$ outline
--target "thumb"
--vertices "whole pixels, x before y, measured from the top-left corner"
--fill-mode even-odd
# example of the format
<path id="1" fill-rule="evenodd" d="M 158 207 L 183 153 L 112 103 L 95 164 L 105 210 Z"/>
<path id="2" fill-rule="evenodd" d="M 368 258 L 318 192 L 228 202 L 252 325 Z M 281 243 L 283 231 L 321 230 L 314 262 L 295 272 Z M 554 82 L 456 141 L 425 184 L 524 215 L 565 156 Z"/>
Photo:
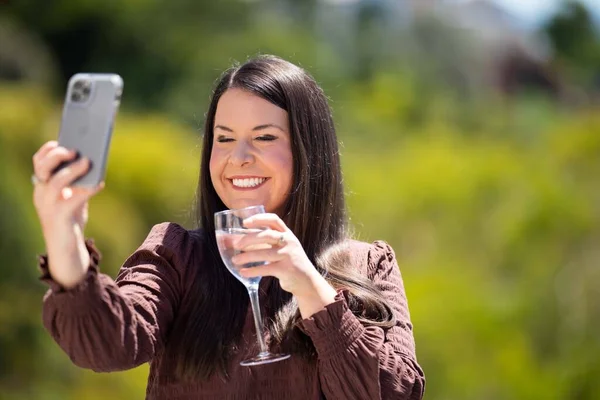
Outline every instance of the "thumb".
<path id="1" fill-rule="evenodd" d="M 65 197 L 65 199 L 71 208 L 72 207 L 74 209 L 86 203 L 90 198 L 94 196 L 102 190 L 103 190 L 105 186 L 105 182 L 104 181 L 95 187 L 90 189 L 84 188 L 71 189 L 70 197 Z M 70 189 L 69 187 L 65 189 Z"/>

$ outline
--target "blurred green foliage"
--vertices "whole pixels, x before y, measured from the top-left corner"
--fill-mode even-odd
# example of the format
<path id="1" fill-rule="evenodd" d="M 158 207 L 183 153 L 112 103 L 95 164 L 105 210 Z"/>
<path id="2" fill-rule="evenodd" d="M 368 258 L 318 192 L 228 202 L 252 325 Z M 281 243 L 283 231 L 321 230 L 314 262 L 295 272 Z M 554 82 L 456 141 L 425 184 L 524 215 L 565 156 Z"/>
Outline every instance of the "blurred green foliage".
<path id="1" fill-rule="evenodd" d="M 600 73 L 600 41 L 598 40 L 597 29 L 594 25 L 592 15 L 583 4 L 576 1 L 570 0 L 565 5 L 562 12 L 549 21 L 544 28 L 551 42 L 556 53 L 557 62 L 574 76 L 579 83 L 588 84 L 598 78 Z"/>
<path id="2" fill-rule="evenodd" d="M 92 200 L 87 235 L 95 238 L 103 254 L 102 270 L 114 277 L 122 261 L 142 242 L 152 225 L 169 219 L 191 228 L 200 152 L 201 126 L 212 83 L 231 62 L 259 53 L 275 53 L 305 67 L 316 76 L 331 99 L 339 134 L 351 222 L 358 238 L 364 240 L 386 239 L 396 250 L 405 282 L 414 326 L 418 357 L 428 379 L 426 399 L 596 399 L 600 390 L 600 322 L 600 251 L 600 117 L 592 107 L 569 107 L 535 94 L 509 98 L 491 95 L 483 88 L 472 98 L 439 81 L 429 64 L 437 55 L 384 54 L 361 39 L 368 57 L 351 58 L 315 32 L 317 2 L 283 1 L 244 2 L 138 1 L 121 2 L 56 0 L 43 3 L 10 2 L 10 31 L 16 43 L 38 43 L 22 49 L 38 56 L 48 74 L 23 73 L 23 77 L 41 77 L 0 83 L 0 400 L 144 398 L 148 366 L 121 373 L 99 374 L 75 368 L 40 326 L 41 300 L 46 288 L 37 281 L 36 256 L 44 247 L 31 199 L 31 156 L 43 142 L 57 137 L 64 80 L 73 72 L 84 70 L 121 72 L 126 82 L 123 103 L 114 132 L 105 190 Z"/>

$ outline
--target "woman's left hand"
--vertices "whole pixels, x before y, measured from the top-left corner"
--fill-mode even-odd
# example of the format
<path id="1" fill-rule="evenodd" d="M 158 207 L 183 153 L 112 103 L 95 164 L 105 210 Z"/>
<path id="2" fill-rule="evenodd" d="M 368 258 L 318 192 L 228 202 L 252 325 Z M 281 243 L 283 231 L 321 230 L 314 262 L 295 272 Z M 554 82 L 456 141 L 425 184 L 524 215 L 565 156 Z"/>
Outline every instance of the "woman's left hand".
<path id="1" fill-rule="evenodd" d="M 311 309 L 318 308 L 314 312 L 328 304 L 333 303 L 336 292 L 318 272 L 306 254 L 300 242 L 294 234 L 276 214 L 267 213 L 255 215 L 244 220 L 244 226 L 249 229 L 258 228 L 265 229 L 258 232 L 246 234 L 237 242 L 236 247 L 244 252 L 233 257 L 233 263 L 240 266 L 249 263 L 267 261 L 266 265 L 249 268 L 241 268 L 240 273 L 243 277 L 272 276 L 278 278 L 281 288 L 293 294 L 297 298 L 302 314 L 312 314 Z M 270 248 L 265 248 L 265 244 L 270 245 Z"/>

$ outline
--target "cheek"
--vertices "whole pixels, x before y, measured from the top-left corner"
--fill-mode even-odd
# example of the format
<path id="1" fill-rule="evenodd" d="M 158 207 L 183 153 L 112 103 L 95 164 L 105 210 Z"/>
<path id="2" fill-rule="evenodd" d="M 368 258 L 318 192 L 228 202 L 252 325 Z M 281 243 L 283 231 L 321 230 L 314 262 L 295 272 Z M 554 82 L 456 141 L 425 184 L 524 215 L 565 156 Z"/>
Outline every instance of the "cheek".
<path id="1" fill-rule="evenodd" d="M 291 188 L 293 177 L 293 163 L 291 151 L 283 154 L 278 158 L 276 162 L 277 166 L 277 171 L 278 169 L 282 182 L 287 187 L 284 189 L 288 190 Z"/>
<path id="2" fill-rule="evenodd" d="M 221 158 L 217 152 L 213 150 L 211 153 L 209 164 L 209 170 L 212 182 L 213 182 L 213 186 L 217 186 L 220 181 L 220 176 L 222 172 L 221 163 L 222 165 Z"/>

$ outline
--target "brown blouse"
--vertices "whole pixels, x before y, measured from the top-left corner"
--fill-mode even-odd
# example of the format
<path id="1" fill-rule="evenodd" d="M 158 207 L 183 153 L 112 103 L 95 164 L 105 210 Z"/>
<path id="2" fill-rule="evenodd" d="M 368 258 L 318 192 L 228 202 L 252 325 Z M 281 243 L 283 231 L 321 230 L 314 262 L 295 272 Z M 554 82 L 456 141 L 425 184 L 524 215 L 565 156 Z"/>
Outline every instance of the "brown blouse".
<path id="1" fill-rule="evenodd" d="M 100 372 L 126 370 L 150 361 L 146 399 L 287 399 L 422 399 L 425 383 L 423 372 L 416 360 L 415 347 L 403 283 L 393 251 L 386 243 L 378 241 L 371 244 L 351 241 L 352 262 L 375 283 L 393 307 L 397 322 L 391 329 L 362 325 L 349 309 L 343 293 L 339 293 L 335 302 L 300 323 L 300 329 L 312 339 L 318 355 L 316 366 L 294 356 L 284 361 L 252 367 L 241 367 L 238 362 L 258 353 L 251 310 L 249 306 L 242 336 L 241 349 L 230 363 L 228 382 L 217 373 L 209 380 L 190 383 L 178 381 L 173 374 L 174 368 L 163 355 L 168 332 L 177 315 L 186 315 L 185 304 L 194 276 L 200 268 L 208 268 L 201 254 L 203 236 L 201 230 L 187 230 L 174 223 L 163 223 L 154 227 L 142 245 L 125 261 L 115 281 L 98 270 L 100 255 L 90 240 L 86 241 L 92 260 L 86 276 L 76 287 L 65 291 L 49 276 L 46 256 L 40 257 L 41 279 L 51 287 L 43 299 L 43 324 L 55 340 L 77 366 Z M 263 278 L 261 285 L 262 296 L 272 279 Z"/>

